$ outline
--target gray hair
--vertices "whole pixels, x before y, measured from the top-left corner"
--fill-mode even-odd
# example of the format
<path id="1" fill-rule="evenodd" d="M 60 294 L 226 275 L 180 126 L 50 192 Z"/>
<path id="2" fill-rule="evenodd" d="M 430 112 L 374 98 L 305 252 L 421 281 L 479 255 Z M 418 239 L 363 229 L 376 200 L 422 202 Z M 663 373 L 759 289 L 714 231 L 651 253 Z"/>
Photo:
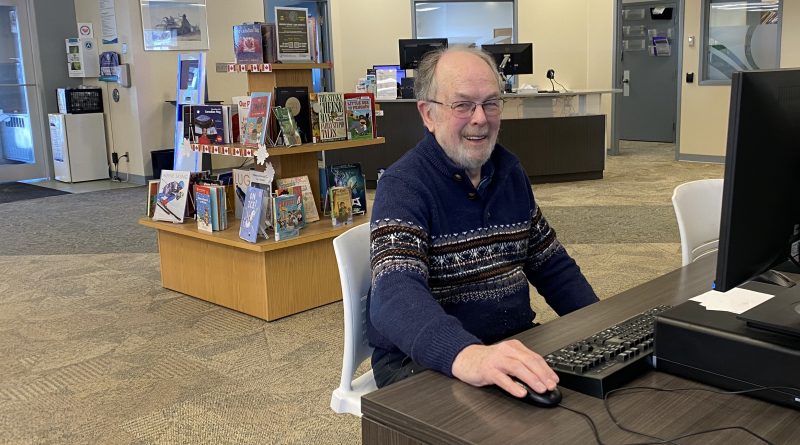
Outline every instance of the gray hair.
<path id="1" fill-rule="evenodd" d="M 438 63 L 443 55 L 449 52 L 457 51 L 472 54 L 479 58 L 489 66 L 492 72 L 496 74 L 497 81 L 499 92 L 503 91 L 503 83 L 496 66 L 494 58 L 483 50 L 474 47 L 458 46 L 442 48 L 427 53 L 419 63 L 415 77 L 414 84 L 414 91 L 416 100 L 431 100 L 435 97 L 437 90 L 437 86 L 435 80 L 435 73 Z"/>

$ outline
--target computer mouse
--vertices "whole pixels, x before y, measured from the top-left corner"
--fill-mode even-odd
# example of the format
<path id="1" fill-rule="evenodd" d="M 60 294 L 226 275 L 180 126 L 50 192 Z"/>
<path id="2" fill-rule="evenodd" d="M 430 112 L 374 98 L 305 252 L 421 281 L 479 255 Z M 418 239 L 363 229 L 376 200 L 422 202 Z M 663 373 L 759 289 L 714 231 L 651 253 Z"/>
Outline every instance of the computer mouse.
<path id="1" fill-rule="evenodd" d="M 522 381 L 512 377 L 513 381 L 525 389 L 528 394 L 520 399 L 520 400 L 538 407 L 550 408 L 558 406 L 562 399 L 562 395 L 558 387 L 551 391 L 547 391 L 543 393 L 538 393 L 532 389 Z"/>

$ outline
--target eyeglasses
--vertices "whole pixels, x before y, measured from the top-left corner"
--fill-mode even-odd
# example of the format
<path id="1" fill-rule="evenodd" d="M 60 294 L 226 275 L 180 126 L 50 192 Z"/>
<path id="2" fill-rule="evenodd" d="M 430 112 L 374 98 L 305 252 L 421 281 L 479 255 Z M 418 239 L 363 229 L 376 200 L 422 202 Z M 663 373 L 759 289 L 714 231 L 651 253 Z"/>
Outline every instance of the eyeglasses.
<path id="1" fill-rule="evenodd" d="M 485 115 L 488 117 L 495 117 L 501 114 L 505 100 L 501 98 L 487 100 L 482 103 L 478 103 L 470 101 L 458 101 L 447 104 L 433 100 L 428 100 L 427 102 L 448 106 L 452 111 L 454 116 L 458 118 L 468 118 L 472 116 L 476 110 L 477 106 L 481 106 Z"/>

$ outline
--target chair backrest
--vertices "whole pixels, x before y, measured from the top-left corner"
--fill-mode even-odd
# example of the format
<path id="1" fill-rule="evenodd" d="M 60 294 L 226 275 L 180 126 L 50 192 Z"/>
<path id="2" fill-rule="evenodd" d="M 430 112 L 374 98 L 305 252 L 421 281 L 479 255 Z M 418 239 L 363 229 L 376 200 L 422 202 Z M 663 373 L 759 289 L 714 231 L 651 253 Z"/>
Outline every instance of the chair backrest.
<path id="1" fill-rule="evenodd" d="M 368 222 L 348 230 L 333 240 L 334 249 L 337 260 L 343 296 L 344 314 L 344 352 L 340 388 L 351 390 L 352 377 L 360 364 L 371 355 L 372 349 L 369 345 L 366 336 L 366 296 L 371 284 L 370 251 L 370 227 Z"/>
<path id="2" fill-rule="evenodd" d="M 677 219 L 681 242 L 681 248 L 682 266 L 687 265 L 705 255 L 715 252 L 718 248 L 722 200 L 723 179 L 707 179 L 689 182 L 676 186 L 672 198 L 672 202 Z"/>

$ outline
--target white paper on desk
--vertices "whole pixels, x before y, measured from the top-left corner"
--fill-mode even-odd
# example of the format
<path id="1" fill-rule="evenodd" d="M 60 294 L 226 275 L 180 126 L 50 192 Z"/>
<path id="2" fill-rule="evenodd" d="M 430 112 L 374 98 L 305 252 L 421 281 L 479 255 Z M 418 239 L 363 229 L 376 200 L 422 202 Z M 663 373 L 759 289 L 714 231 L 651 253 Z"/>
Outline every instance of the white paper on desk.
<path id="1" fill-rule="evenodd" d="M 692 298 L 689 300 L 697 302 L 708 310 L 729 312 L 739 314 L 759 305 L 775 296 L 745 289 L 735 288 L 723 293 L 712 290 Z"/>

